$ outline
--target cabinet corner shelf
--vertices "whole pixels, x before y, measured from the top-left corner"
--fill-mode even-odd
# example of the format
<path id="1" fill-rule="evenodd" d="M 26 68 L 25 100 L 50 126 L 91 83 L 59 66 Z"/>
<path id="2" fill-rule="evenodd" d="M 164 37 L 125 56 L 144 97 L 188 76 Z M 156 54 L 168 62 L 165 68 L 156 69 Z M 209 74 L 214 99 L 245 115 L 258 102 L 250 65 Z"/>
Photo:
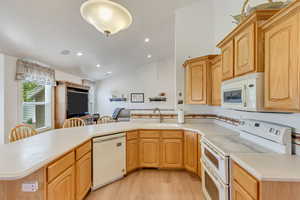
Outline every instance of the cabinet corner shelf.
<path id="1" fill-rule="evenodd" d="M 159 97 L 155 97 L 153 98 L 149 98 L 149 101 L 152 102 L 166 102 L 167 100 L 167 98 L 165 97 L 160 98 L 162 97 L 157 98 Z"/>
<path id="2" fill-rule="evenodd" d="M 127 98 L 110 98 L 110 100 L 109 98 L 110 102 L 126 102 L 127 100 Z"/>

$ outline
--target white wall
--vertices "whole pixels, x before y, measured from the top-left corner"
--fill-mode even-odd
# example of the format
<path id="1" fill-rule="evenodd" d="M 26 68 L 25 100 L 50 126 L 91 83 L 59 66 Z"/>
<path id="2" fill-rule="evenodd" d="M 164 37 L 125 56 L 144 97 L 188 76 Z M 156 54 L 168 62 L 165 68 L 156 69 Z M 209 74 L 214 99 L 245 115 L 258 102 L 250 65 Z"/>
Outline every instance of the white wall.
<path id="1" fill-rule="evenodd" d="M 184 78 L 184 69 L 182 65 L 186 59 L 191 58 L 202 56 L 210 54 L 214 51 L 214 38 L 213 13 L 213 4 L 208 0 L 201 0 L 190 5 L 176 10 L 175 17 L 175 54 L 176 76 L 176 101 L 184 98 L 184 96 L 180 98 L 178 94 L 180 93 L 184 94 Z M 181 105 L 176 105 L 179 107 L 184 108 L 186 112 L 197 112 L 206 113 L 211 111 L 210 107 L 205 106 Z"/>
<path id="2" fill-rule="evenodd" d="M 78 84 L 82 84 L 82 78 L 68 73 L 58 70 L 55 70 L 55 77 L 57 81 L 67 81 Z"/>
<path id="3" fill-rule="evenodd" d="M 4 123 L 5 125 L 4 119 L 5 121 L 4 106 L 5 97 L 4 92 L 5 75 L 4 66 L 4 55 L 2 54 L 0 54 L 0 144 L 3 144 L 5 139 L 4 140 L 5 134 L 4 135 L 5 130 Z"/>
<path id="4" fill-rule="evenodd" d="M 136 71 L 130 72 L 126 74 L 117 75 L 107 79 L 97 82 L 96 93 L 96 111 L 103 115 L 112 115 L 115 108 L 119 107 L 123 107 L 131 109 L 141 109 L 153 108 L 157 107 L 167 109 L 173 109 L 175 104 L 175 92 L 174 88 L 175 78 L 174 62 L 172 57 L 172 59 L 170 59 L 152 63 L 144 66 L 139 67 Z M 141 104 L 130 103 L 130 93 L 145 93 L 145 103 Z M 167 102 L 147 102 L 149 97 L 153 97 L 158 96 L 158 94 L 163 92 L 166 93 L 166 97 L 168 98 Z M 112 94 L 119 96 L 124 95 L 128 98 L 128 102 L 110 102 L 109 100 Z"/>

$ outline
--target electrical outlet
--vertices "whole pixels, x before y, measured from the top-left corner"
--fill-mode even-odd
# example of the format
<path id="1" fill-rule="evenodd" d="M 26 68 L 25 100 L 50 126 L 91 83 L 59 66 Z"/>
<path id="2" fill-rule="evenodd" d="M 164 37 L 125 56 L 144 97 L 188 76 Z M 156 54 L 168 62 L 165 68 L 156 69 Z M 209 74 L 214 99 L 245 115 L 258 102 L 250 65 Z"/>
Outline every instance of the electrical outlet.
<path id="1" fill-rule="evenodd" d="M 22 185 L 22 191 L 25 192 L 37 192 L 39 188 L 37 180 L 36 182 L 32 182 L 24 183 Z"/>

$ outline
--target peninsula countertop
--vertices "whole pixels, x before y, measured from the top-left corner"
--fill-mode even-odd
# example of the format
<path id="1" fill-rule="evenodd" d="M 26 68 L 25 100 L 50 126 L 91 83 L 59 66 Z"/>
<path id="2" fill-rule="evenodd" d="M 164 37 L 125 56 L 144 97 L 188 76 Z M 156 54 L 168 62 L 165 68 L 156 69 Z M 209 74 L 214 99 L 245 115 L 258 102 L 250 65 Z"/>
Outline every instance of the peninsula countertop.
<path id="1" fill-rule="evenodd" d="M 142 129 L 173 130 L 181 130 L 192 131 L 202 135 L 203 137 L 218 136 L 235 136 L 239 137 L 239 132 L 229 128 L 226 128 L 211 121 L 207 121 L 195 124 L 182 124 L 156 123 L 146 123 L 124 122 L 73 128 L 52 130 L 32 137 L 9 144 L 0 145 L 0 180 L 15 180 L 20 179 L 29 175 L 53 161 L 76 147 L 93 138 L 101 136 L 134 130 Z M 294 179 L 300 181 L 300 173 L 296 171 L 300 166 L 300 157 L 296 156 L 291 156 L 296 159 L 294 160 L 285 159 L 286 162 L 279 167 L 273 166 L 272 170 L 274 174 L 277 172 L 281 174 L 281 176 L 273 177 L 280 181 L 290 180 L 290 176 L 293 172 L 295 175 Z M 233 158 L 235 160 L 243 167 L 259 179 L 262 180 L 265 178 L 271 179 L 270 175 L 264 177 L 264 171 L 261 170 L 262 165 L 254 161 L 250 162 L 251 158 L 246 159 L 243 154 L 236 153 Z M 293 170 L 285 171 L 281 171 L 285 167 L 282 165 L 286 165 L 286 169 L 292 169 L 288 166 L 294 165 Z M 264 155 L 269 159 L 275 158 Z M 259 157 L 263 155 L 255 155 Z"/>

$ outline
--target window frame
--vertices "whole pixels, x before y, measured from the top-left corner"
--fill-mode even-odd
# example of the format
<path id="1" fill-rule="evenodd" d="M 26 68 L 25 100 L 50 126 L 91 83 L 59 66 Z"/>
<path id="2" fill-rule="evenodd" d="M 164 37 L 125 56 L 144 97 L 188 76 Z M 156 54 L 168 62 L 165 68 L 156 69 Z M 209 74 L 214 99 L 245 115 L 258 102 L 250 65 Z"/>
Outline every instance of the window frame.
<path id="1" fill-rule="evenodd" d="M 23 106 L 24 104 L 33 105 L 45 105 L 45 126 L 43 127 L 37 128 L 36 131 L 40 133 L 43 132 L 50 130 L 52 130 L 54 126 L 54 101 L 54 87 L 47 85 L 45 85 L 45 102 L 24 102 L 23 99 L 23 83 L 26 82 L 31 82 L 29 81 L 20 81 L 19 86 L 19 93 L 20 97 L 19 100 L 20 116 L 19 121 L 20 123 L 24 123 L 23 120 Z M 48 117 L 48 113 L 50 112 L 49 116 Z"/>

